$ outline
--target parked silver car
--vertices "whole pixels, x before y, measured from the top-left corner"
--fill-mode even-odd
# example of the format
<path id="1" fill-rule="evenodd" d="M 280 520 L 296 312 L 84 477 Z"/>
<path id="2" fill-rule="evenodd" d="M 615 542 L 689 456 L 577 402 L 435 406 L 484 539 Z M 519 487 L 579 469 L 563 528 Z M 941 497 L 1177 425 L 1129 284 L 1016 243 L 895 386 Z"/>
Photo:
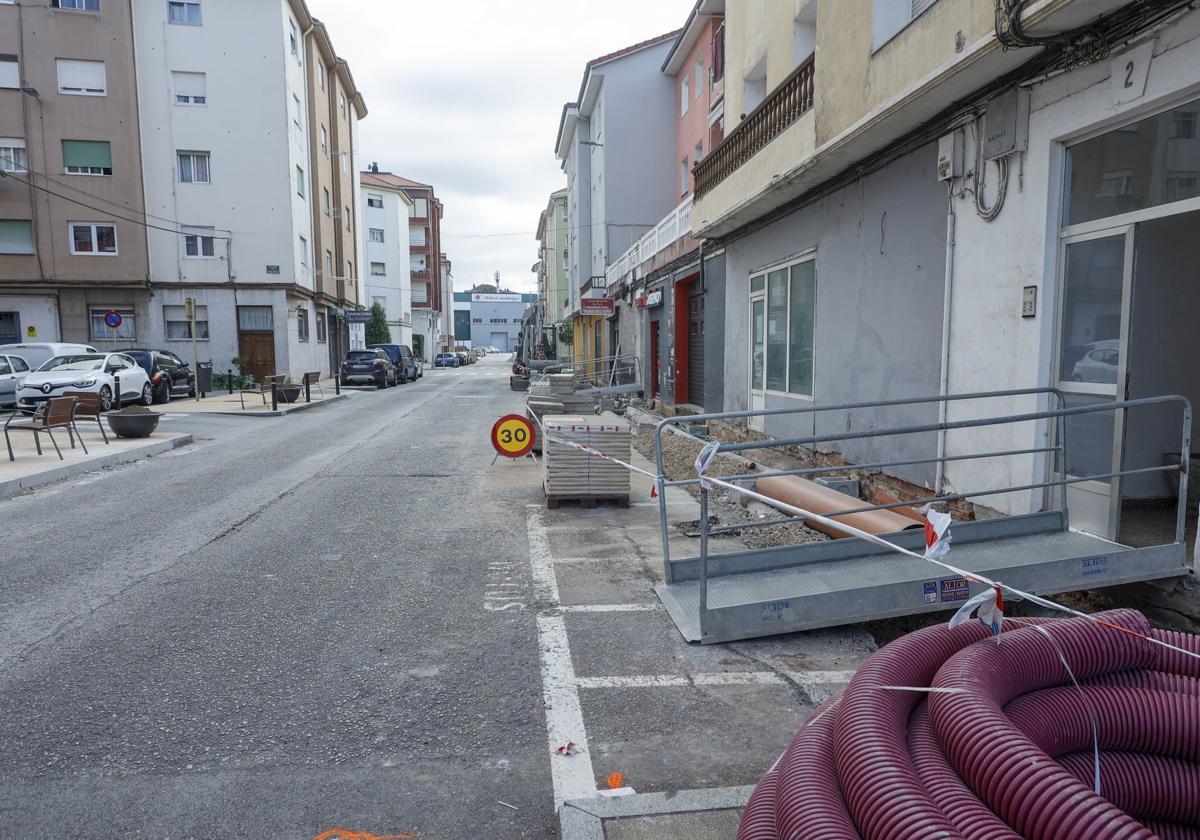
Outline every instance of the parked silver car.
<path id="1" fill-rule="evenodd" d="M 17 393 L 26 376 L 30 371 L 30 367 L 21 356 L 14 355 L 0 354 L 0 408 L 15 408 L 17 403 Z"/>

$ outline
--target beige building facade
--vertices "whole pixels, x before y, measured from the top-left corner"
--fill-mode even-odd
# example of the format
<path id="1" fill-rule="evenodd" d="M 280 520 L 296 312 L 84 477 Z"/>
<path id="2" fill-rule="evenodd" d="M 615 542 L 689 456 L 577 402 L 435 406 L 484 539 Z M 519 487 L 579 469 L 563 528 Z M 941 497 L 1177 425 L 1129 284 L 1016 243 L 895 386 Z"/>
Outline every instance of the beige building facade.
<path id="1" fill-rule="evenodd" d="M 148 268 L 130 2 L 106 0 L 103 15 L 88 10 L 95 0 L 80 1 L 78 10 L 42 4 L 0 4 L 0 344 L 18 341 L 68 341 L 127 347 L 140 339 L 148 320 Z M 114 331 L 103 324 L 104 313 L 114 310 L 122 315 L 122 325 Z"/>

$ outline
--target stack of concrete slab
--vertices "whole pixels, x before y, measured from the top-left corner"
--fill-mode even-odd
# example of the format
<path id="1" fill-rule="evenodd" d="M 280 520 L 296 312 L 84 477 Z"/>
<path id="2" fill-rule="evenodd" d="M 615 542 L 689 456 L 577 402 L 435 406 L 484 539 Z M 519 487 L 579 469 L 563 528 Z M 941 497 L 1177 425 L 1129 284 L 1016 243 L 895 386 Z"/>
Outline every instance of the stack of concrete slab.
<path id="1" fill-rule="evenodd" d="M 544 378 L 531 382 L 526 400 L 526 416 L 537 426 L 544 416 L 559 415 L 589 414 L 594 411 L 595 403 L 593 398 L 576 394 L 576 379 L 571 373 L 549 374 Z M 539 440 L 534 449 L 542 452 Z"/>
<path id="2" fill-rule="evenodd" d="M 547 415 L 542 419 L 546 437 L 543 443 L 543 475 L 548 507 L 554 508 L 561 499 L 578 499 L 586 506 L 591 506 L 597 499 L 610 499 L 627 506 L 630 490 L 630 474 L 627 468 L 599 456 L 551 439 L 571 441 L 628 463 L 632 456 L 631 424 L 621 420 L 573 415 Z"/>

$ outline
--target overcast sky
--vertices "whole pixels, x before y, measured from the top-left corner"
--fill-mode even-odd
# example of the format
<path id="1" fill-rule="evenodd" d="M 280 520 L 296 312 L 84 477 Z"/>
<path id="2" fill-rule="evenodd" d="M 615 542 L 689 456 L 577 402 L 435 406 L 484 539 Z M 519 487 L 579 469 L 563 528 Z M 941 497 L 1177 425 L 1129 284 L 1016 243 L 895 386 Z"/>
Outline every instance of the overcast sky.
<path id="1" fill-rule="evenodd" d="M 360 160 L 364 169 L 373 160 L 384 170 L 432 184 L 444 205 L 443 248 L 452 261 L 456 290 L 465 290 L 501 271 L 502 282 L 515 290 L 532 291 L 537 287 L 530 268 L 537 259 L 536 224 L 550 192 L 565 185 L 565 176 L 552 153 L 562 104 L 575 99 L 587 60 L 683 26 L 693 0 L 310 0 L 310 11 L 328 26 L 336 51 L 349 62 L 370 114 L 360 125 Z"/>

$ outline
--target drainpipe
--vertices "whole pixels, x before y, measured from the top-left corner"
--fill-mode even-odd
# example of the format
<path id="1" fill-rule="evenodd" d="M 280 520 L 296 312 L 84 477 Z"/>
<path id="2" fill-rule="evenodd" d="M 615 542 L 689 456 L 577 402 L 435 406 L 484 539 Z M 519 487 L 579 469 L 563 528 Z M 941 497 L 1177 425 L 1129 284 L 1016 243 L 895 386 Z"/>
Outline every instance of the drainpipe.
<path id="1" fill-rule="evenodd" d="M 953 204 L 953 180 L 948 185 L 948 205 L 946 225 L 945 275 L 941 345 L 939 396 L 944 397 L 948 396 L 949 374 L 951 311 L 953 291 L 956 217 Z M 937 459 L 935 474 L 934 495 L 942 495 L 944 480 L 944 458 L 946 451 L 946 429 L 938 430 L 937 445 Z M 938 423 L 943 425 L 947 422 L 948 404 L 944 399 L 939 405 Z"/>

